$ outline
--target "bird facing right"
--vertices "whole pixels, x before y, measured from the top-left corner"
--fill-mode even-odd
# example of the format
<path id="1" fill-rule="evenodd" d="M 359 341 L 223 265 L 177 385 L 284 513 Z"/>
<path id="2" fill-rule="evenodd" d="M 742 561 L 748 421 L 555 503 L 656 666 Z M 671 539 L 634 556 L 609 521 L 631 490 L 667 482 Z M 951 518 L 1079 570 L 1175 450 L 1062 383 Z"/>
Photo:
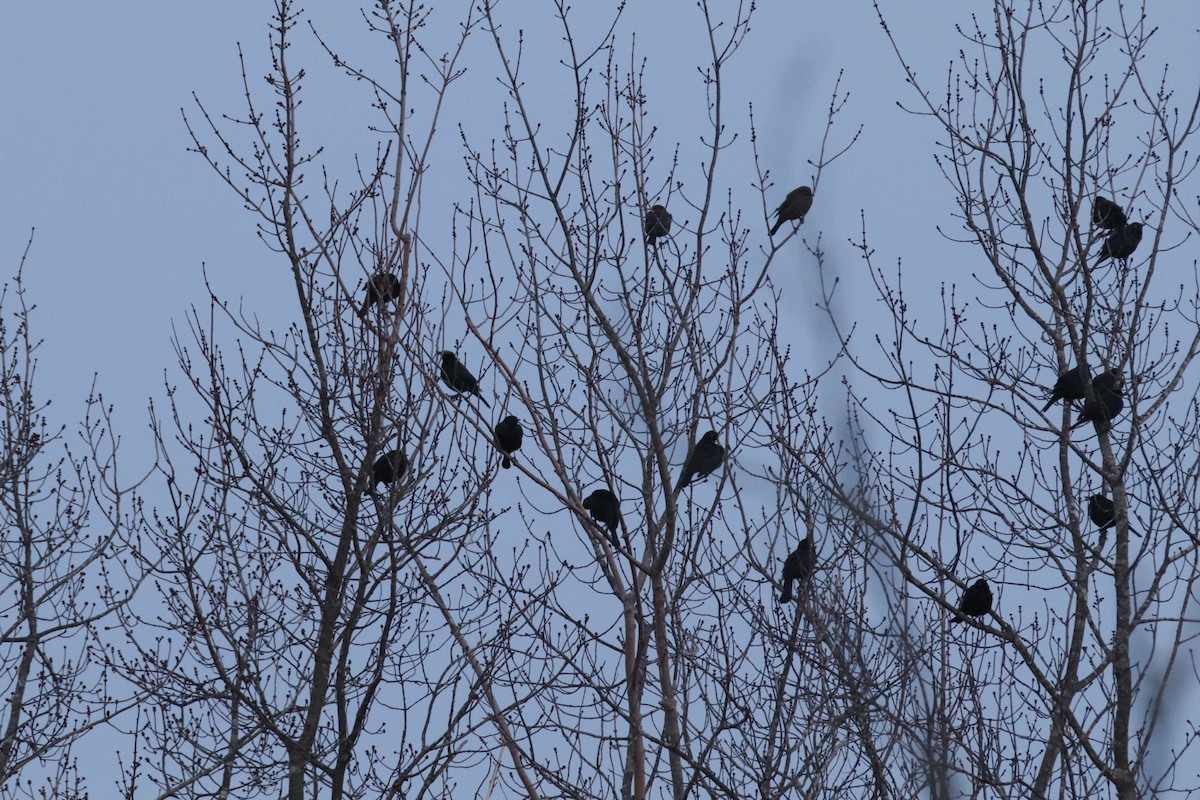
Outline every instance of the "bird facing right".
<path id="1" fill-rule="evenodd" d="M 1076 428 L 1088 422 L 1107 425 L 1123 410 L 1123 378 L 1117 370 L 1111 369 L 1102 373 L 1093 380 L 1092 384 L 1096 399 L 1095 401 L 1085 401 L 1079 416 L 1072 428 Z"/>
<path id="2" fill-rule="evenodd" d="M 1099 260 L 1110 258 L 1120 260 L 1129 258 L 1141 242 L 1143 223 L 1134 222 L 1115 229 L 1107 236 L 1101 250 Z"/>
<path id="3" fill-rule="evenodd" d="M 783 584 L 783 589 L 779 597 L 779 603 L 790 602 L 793 598 L 794 583 L 798 581 L 802 589 L 806 584 L 815 567 L 816 555 L 811 535 L 801 541 L 795 550 L 788 555 L 783 565 L 781 580 Z"/>
<path id="4" fill-rule="evenodd" d="M 785 221 L 796 221 L 802 223 L 813 202 L 813 190 L 808 186 L 802 186 L 790 191 L 777 210 L 777 220 L 769 232 L 769 236 L 774 236 L 778 230 Z"/>
<path id="5" fill-rule="evenodd" d="M 981 617 L 991 611 L 993 598 L 990 588 L 986 579 L 980 578 L 965 591 L 959 603 L 958 610 L 950 624 L 965 622 L 965 616 Z"/>
<path id="6" fill-rule="evenodd" d="M 710 430 L 702 436 L 685 463 L 675 490 L 678 491 L 685 487 L 695 478 L 706 476 L 720 467 L 724 460 L 725 448 L 717 442 L 718 436 L 717 431 Z"/>

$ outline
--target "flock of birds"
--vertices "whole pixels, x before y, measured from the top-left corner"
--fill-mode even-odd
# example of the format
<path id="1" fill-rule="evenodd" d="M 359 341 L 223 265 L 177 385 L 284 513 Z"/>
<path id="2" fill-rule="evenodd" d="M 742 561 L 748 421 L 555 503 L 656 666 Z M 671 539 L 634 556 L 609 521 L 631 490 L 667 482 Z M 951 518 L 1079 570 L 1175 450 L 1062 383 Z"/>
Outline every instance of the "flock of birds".
<path id="1" fill-rule="evenodd" d="M 1123 376 L 1112 368 L 1093 378 L 1082 364 L 1061 372 L 1042 411 L 1046 412 L 1059 400 L 1071 405 L 1082 402 L 1073 430 L 1090 421 L 1098 426 L 1107 425 L 1123 408 Z M 1143 223 L 1130 223 L 1121 207 L 1107 198 L 1097 196 L 1092 209 L 1092 223 L 1108 231 L 1100 252 L 1100 259 L 1124 260 L 1130 257 L 1141 241 Z M 695 480 L 711 474 L 724 464 L 725 448 L 719 443 L 717 431 L 710 430 L 691 448 L 675 487 L 676 494 Z M 780 603 L 788 603 L 795 597 L 795 586 L 805 587 L 816 566 L 816 550 L 810 533 L 786 558 L 782 566 Z M 615 548 L 619 546 L 618 532 L 621 524 L 620 500 L 609 488 L 594 489 L 580 504 Z M 440 352 L 440 379 L 456 395 L 471 394 L 490 407 L 480 390 L 479 381 L 451 350 Z M 986 578 L 979 578 L 964 591 L 951 622 L 955 623 L 990 613 L 994 598 Z M 813 190 L 806 185 L 790 191 L 776 211 L 776 220 L 768 233 L 773 237 L 786 221 L 802 223 L 813 203 Z M 501 467 L 510 469 L 514 453 L 521 449 L 524 436 L 519 419 L 509 414 L 494 427 L 494 442 L 502 456 Z M 379 273 L 368 279 L 362 315 L 375 304 L 383 305 L 402 298 L 401 282 L 393 273 Z M 382 484 L 391 485 L 408 470 L 408 459 L 398 448 L 379 457 L 371 468 L 372 493 Z M 644 232 L 648 246 L 669 235 L 673 218 L 663 205 L 654 205 L 645 213 Z M 1103 531 L 1115 525 L 1114 501 L 1100 493 L 1089 498 L 1088 517 Z"/>

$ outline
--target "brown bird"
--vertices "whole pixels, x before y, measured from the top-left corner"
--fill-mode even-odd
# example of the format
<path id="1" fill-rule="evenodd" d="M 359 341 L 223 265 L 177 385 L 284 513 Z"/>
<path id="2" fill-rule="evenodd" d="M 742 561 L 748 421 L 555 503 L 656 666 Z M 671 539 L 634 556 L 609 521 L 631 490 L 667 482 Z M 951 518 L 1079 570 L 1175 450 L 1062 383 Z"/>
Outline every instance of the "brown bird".
<path id="1" fill-rule="evenodd" d="M 794 551 L 788 555 L 783 565 L 781 582 L 785 585 L 779 597 L 779 603 L 785 603 L 792 600 L 794 583 L 798 581 L 802 591 L 815 567 L 816 555 L 810 534 L 806 539 L 802 540 Z"/>
<path id="2" fill-rule="evenodd" d="M 802 186 L 788 193 L 785 199 L 775 213 L 779 216 L 773 227 L 769 230 L 769 235 L 773 236 L 785 221 L 793 220 L 802 223 L 813 202 L 813 190 L 807 186 Z"/>
<path id="3" fill-rule="evenodd" d="M 672 220 L 672 216 L 663 205 L 654 205 L 647 211 L 644 222 L 644 230 L 647 242 L 651 246 L 655 245 L 657 239 L 669 236 Z"/>
<path id="4" fill-rule="evenodd" d="M 985 579 L 980 578 L 965 591 L 958 606 L 959 610 L 951 621 L 951 624 L 965 622 L 965 616 L 981 617 L 991 611 L 993 598 L 989 585 Z"/>
<path id="5" fill-rule="evenodd" d="M 441 376 L 443 381 L 449 388 L 457 393 L 470 393 L 475 395 L 487 406 L 491 406 L 483 397 L 480 391 L 478 381 L 463 364 L 459 362 L 455 354 L 451 351 L 441 351 Z"/>
<path id="6" fill-rule="evenodd" d="M 1111 200 L 1101 196 L 1097 196 L 1094 201 L 1092 212 L 1092 221 L 1094 225 L 1111 230 L 1122 228 L 1127 225 L 1127 218 L 1121 207 Z"/>
<path id="7" fill-rule="evenodd" d="M 677 492 L 688 485 L 694 477 L 704 477 L 716 470 L 723 463 L 725 455 L 725 448 L 717 442 L 718 434 L 711 430 L 703 435 L 686 461 L 675 489 Z"/>
<path id="8" fill-rule="evenodd" d="M 385 454 L 376 460 L 372 467 L 372 494 L 377 488 L 380 483 L 390 485 L 404 474 L 408 468 L 408 464 L 406 456 L 401 450 L 397 449 Z"/>
<path id="9" fill-rule="evenodd" d="M 511 467 L 511 454 L 520 449 L 523 439 L 523 431 L 516 416 L 509 415 L 494 427 L 494 433 L 497 446 L 504 455 L 501 465 L 506 470 Z"/>
<path id="10" fill-rule="evenodd" d="M 593 491 L 582 503 L 583 508 L 588 510 L 592 519 L 605 525 L 609 532 L 609 540 L 615 548 L 620 544 L 616 535 L 620 522 L 620 502 L 612 491 L 602 488 Z"/>
<path id="11" fill-rule="evenodd" d="M 380 273 L 372 276 L 368 281 L 365 300 L 361 312 L 364 316 L 374 303 L 384 304 L 399 299 L 401 295 L 401 284 L 399 278 L 393 273 Z"/>
<path id="12" fill-rule="evenodd" d="M 1085 401 L 1079 416 L 1072 429 L 1079 427 L 1088 422 L 1106 425 L 1123 410 L 1123 377 L 1115 370 L 1107 370 L 1095 378 L 1092 383 L 1096 401 Z"/>

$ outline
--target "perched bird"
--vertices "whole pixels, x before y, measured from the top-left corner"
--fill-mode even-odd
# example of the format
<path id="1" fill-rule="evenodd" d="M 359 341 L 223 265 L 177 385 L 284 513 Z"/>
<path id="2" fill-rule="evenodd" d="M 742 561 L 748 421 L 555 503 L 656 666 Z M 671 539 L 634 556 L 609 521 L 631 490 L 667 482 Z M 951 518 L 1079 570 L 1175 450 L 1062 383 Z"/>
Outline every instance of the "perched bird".
<path id="1" fill-rule="evenodd" d="M 609 489 L 595 489 L 582 503 L 583 508 L 588 510 L 592 519 L 606 526 L 609 532 L 610 541 L 614 547 L 618 546 L 617 532 L 620 522 L 620 501 Z"/>
<path id="2" fill-rule="evenodd" d="M 672 216 L 663 205 L 653 205 L 645 215 L 644 228 L 646 238 L 648 245 L 655 245 L 657 238 L 669 236 L 672 221 Z"/>
<path id="3" fill-rule="evenodd" d="M 1129 258 L 1141 242 L 1143 224 L 1136 222 L 1125 225 L 1114 230 L 1108 235 L 1101 249 L 1100 256 L 1101 261 L 1106 258 L 1123 259 Z"/>
<path id="4" fill-rule="evenodd" d="M 783 564 L 781 580 L 784 586 L 779 598 L 779 603 L 786 603 L 793 599 L 793 585 L 797 580 L 803 588 L 815 567 L 816 555 L 810 534 L 806 539 L 802 540 L 794 551 L 789 554 Z"/>
<path id="5" fill-rule="evenodd" d="M 1111 200 L 1101 196 L 1097 196 L 1094 201 L 1092 212 L 1092 220 L 1093 224 L 1102 228 L 1113 230 L 1125 227 L 1127 223 L 1127 218 L 1121 207 Z"/>
<path id="6" fill-rule="evenodd" d="M 394 273 L 379 273 L 371 277 L 367 282 L 366 295 L 361 313 L 365 315 L 372 305 L 376 303 L 384 304 L 399 299 L 402 293 L 400 279 Z"/>
<path id="7" fill-rule="evenodd" d="M 1086 372 L 1081 364 L 1074 368 L 1067 369 L 1060 374 L 1051 392 L 1050 398 L 1044 407 L 1043 412 L 1048 411 L 1054 403 L 1061 399 L 1069 402 L 1085 399 L 1084 387 Z"/>
<path id="8" fill-rule="evenodd" d="M 725 449 L 717 441 L 718 434 L 710 429 L 699 441 L 686 461 L 675 489 L 677 491 L 687 486 L 693 478 L 706 476 L 722 465 L 725 455 Z"/>
<path id="9" fill-rule="evenodd" d="M 1086 400 L 1078 418 L 1072 428 L 1076 428 L 1088 422 L 1108 423 L 1120 413 L 1123 408 L 1123 377 L 1115 370 L 1108 370 L 1093 379 L 1092 385 L 1096 397 L 1094 401 Z"/>
<path id="10" fill-rule="evenodd" d="M 408 467 L 407 457 L 401 450 L 397 449 L 385 454 L 376 460 L 372 467 L 372 493 L 376 490 L 380 483 L 390 485 L 407 471 Z"/>
<path id="11" fill-rule="evenodd" d="M 1092 522 L 1097 525 L 1101 532 L 1115 525 L 1115 507 L 1111 498 L 1098 494 L 1089 498 L 1088 505 L 1088 515 Z"/>
<path id="12" fill-rule="evenodd" d="M 769 235 L 773 236 L 785 221 L 795 220 L 802 223 L 813 202 L 813 190 L 807 186 L 802 186 L 788 193 L 784 201 L 777 209 L 777 219 L 774 225 L 769 231 Z"/>
<path id="13" fill-rule="evenodd" d="M 494 427 L 495 438 L 497 446 L 504 454 L 501 465 L 505 470 L 511 467 L 510 455 L 520 449 L 523 438 L 523 431 L 516 416 L 509 415 Z"/>
<path id="14" fill-rule="evenodd" d="M 988 582 L 981 577 L 964 592 L 958 607 L 959 610 L 950 623 L 952 624 L 966 621 L 964 615 L 978 617 L 985 615 L 991 610 L 993 598 Z"/>
<path id="15" fill-rule="evenodd" d="M 470 393 L 476 395 L 487 406 L 491 406 L 482 396 L 479 387 L 478 381 L 463 364 L 459 362 L 455 354 L 450 351 L 441 351 L 441 376 L 444 383 L 452 390 L 457 393 Z"/>

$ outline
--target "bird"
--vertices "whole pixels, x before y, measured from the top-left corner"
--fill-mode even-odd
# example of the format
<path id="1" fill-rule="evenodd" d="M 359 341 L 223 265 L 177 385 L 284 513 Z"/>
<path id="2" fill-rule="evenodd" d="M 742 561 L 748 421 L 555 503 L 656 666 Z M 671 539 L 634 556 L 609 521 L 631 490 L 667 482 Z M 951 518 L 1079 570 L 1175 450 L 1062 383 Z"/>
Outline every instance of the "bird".
<path id="1" fill-rule="evenodd" d="M 798 544 L 797 548 L 788 555 L 783 564 L 781 580 L 784 586 L 779 598 L 779 603 L 785 603 L 793 600 L 793 587 L 796 580 L 800 583 L 802 590 L 815 567 L 816 555 L 813 545 L 811 535 Z"/>
<path id="2" fill-rule="evenodd" d="M 478 381 L 463 364 L 459 362 L 455 354 L 451 351 L 441 351 L 441 376 L 444 383 L 452 390 L 457 393 L 470 393 L 475 395 L 487 406 L 491 406 L 483 397 L 480 391 Z"/>
<path id="3" fill-rule="evenodd" d="M 703 477 L 711 473 L 723 464 L 726 449 L 718 443 L 716 431 L 710 430 L 699 441 L 686 461 L 675 489 L 677 491 L 687 486 L 694 477 Z"/>
<path id="4" fill-rule="evenodd" d="M 523 431 L 516 416 L 509 415 L 494 427 L 495 438 L 497 446 L 505 454 L 500 465 L 506 469 L 511 468 L 511 454 L 520 449 L 523 438 Z"/>
<path id="5" fill-rule="evenodd" d="M 1092 212 L 1092 221 L 1094 225 L 1111 230 L 1119 229 L 1127 226 L 1127 218 L 1121 207 L 1111 200 L 1101 196 L 1097 196 L 1094 201 Z"/>
<path id="6" fill-rule="evenodd" d="M 1044 407 L 1043 412 L 1047 411 L 1059 400 L 1073 401 L 1085 399 L 1084 384 L 1086 372 L 1082 364 L 1073 368 L 1067 369 L 1060 374 L 1051 392 L 1050 398 Z"/>
<path id="7" fill-rule="evenodd" d="M 1099 494 L 1089 498 L 1088 505 L 1088 515 L 1092 522 L 1097 525 L 1101 532 L 1115 525 L 1115 507 L 1112 499 Z"/>
<path id="8" fill-rule="evenodd" d="M 1107 370 L 1091 381 L 1096 400 L 1086 400 L 1078 418 L 1072 428 L 1077 428 L 1088 422 L 1103 423 L 1107 424 L 1123 410 L 1123 377 L 1115 370 Z"/>
<path id="9" fill-rule="evenodd" d="M 394 273 L 381 273 L 371 276 L 367 282 L 366 295 L 361 313 L 365 315 L 372 305 L 376 303 L 384 304 L 400 298 L 402 291 L 399 278 Z"/>
<path id="10" fill-rule="evenodd" d="M 592 519 L 605 525 L 609 532 L 610 541 L 614 547 L 618 546 L 617 530 L 620 522 L 620 502 L 613 492 L 604 488 L 593 491 L 582 503 L 583 508 L 588 510 Z"/>
<path id="11" fill-rule="evenodd" d="M 1106 258 L 1121 259 L 1128 259 L 1136 249 L 1141 240 L 1143 223 L 1134 222 L 1115 229 L 1107 236 L 1100 252 L 1100 261 Z"/>
<path id="12" fill-rule="evenodd" d="M 408 463 L 406 455 L 400 450 L 396 449 L 378 458 L 372 466 L 372 493 L 376 490 L 380 483 L 390 485 L 407 471 Z"/>
<path id="13" fill-rule="evenodd" d="M 801 186 L 789 192 L 782 204 L 778 208 L 776 212 L 778 218 L 768 234 L 773 236 L 785 221 L 793 220 L 803 223 L 805 216 L 812 206 L 813 198 L 813 190 L 808 186 Z"/>
<path id="14" fill-rule="evenodd" d="M 993 597 L 990 588 L 986 579 L 981 578 L 965 590 L 958 606 L 958 611 L 950 622 L 952 624 L 966 621 L 964 615 L 978 617 L 985 615 L 991 610 Z"/>
<path id="15" fill-rule="evenodd" d="M 657 238 L 669 236 L 672 220 L 672 216 L 663 205 L 653 205 L 646 214 L 644 222 L 644 231 L 648 245 L 655 245 Z"/>

